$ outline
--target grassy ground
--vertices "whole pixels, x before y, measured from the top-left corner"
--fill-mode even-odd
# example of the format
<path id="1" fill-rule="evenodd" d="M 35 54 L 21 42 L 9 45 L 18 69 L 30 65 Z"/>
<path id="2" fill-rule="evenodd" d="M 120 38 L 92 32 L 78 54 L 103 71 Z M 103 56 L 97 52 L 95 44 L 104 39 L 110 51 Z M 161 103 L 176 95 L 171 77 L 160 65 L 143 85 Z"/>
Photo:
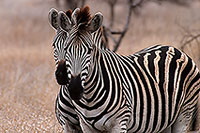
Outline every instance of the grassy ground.
<path id="1" fill-rule="evenodd" d="M 46 1 L 40 0 L 18 0 L 17 2 L 14 0 L 0 0 L 0 15 L 1 19 L 0 24 L 0 92 L 0 132 L 33 132 L 37 131 L 56 132 L 63 132 L 55 117 L 54 110 L 55 99 L 60 87 L 56 83 L 54 75 L 55 66 L 54 65 L 51 43 L 53 39 L 54 32 L 49 25 L 47 17 L 49 9 L 56 6 L 53 0 Z M 148 4 L 142 8 L 140 16 L 133 16 L 130 28 L 119 49 L 119 53 L 128 55 L 148 46 L 155 44 L 169 44 L 180 48 L 180 41 L 183 36 L 181 29 L 178 25 L 182 25 L 191 29 L 200 29 L 199 21 L 200 17 L 199 11 L 200 5 L 198 2 L 189 7 L 179 7 L 175 5 L 165 4 L 166 5 Z M 108 11 L 108 7 L 105 3 L 96 1 L 90 1 L 89 5 L 92 7 L 91 12 L 102 11 L 104 18 L 104 22 L 108 25 L 109 16 Z M 122 1 L 117 5 L 116 10 L 117 14 L 114 27 L 119 30 L 122 27 L 124 22 L 122 16 L 126 16 L 127 11 Z M 193 43 L 184 50 L 194 58 L 197 64 L 199 64 L 200 50 L 200 46 L 194 43 Z M 95 7 L 96 3 L 99 6 Z"/>

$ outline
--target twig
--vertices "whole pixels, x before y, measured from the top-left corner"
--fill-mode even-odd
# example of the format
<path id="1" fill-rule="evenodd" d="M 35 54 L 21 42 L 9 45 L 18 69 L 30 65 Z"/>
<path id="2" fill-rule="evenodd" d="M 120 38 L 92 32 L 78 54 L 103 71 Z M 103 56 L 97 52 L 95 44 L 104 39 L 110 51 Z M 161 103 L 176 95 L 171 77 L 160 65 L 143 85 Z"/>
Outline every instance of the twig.
<path id="1" fill-rule="evenodd" d="M 133 0 L 129 0 L 131 3 L 131 5 L 133 9 L 136 8 L 141 7 L 145 0 L 140 0 L 139 2 L 135 3 L 133 3 Z"/>
<path id="2" fill-rule="evenodd" d="M 183 50 L 185 46 L 195 40 L 199 45 L 198 37 L 199 39 L 200 35 L 200 34 L 196 34 L 198 35 L 193 35 L 190 37 L 191 38 L 186 41 L 184 42 L 183 43 L 181 47 L 181 50 Z"/>
<path id="3" fill-rule="evenodd" d="M 197 44 L 200 44 L 198 38 L 200 38 L 200 33 L 196 34 L 191 33 L 191 31 L 187 28 L 183 26 L 178 23 L 176 23 L 183 31 L 185 35 L 183 37 L 181 41 L 181 45 L 182 44 L 180 48 L 182 50 L 184 50 L 185 46 L 193 42 L 194 41 L 196 41 Z"/>
<path id="4" fill-rule="evenodd" d="M 132 11 L 132 5 L 130 5 L 128 14 L 126 23 L 123 31 L 122 31 L 120 36 L 116 44 L 115 45 L 114 49 L 112 50 L 115 52 L 116 52 L 123 38 L 126 33 L 127 32 L 131 17 Z M 130 1 L 131 1 L 132 0 L 130 0 Z"/>
<path id="5" fill-rule="evenodd" d="M 154 2 L 155 2 L 159 4 L 163 4 L 161 3 L 166 2 L 174 4 L 181 6 L 187 7 L 191 5 L 190 4 L 189 2 L 185 0 L 186 1 L 182 0 L 148 0 Z"/>
<path id="6" fill-rule="evenodd" d="M 110 31 L 111 34 L 116 35 L 114 34 L 118 35 L 116 34 L 122 34 L 122 31 Z"/>

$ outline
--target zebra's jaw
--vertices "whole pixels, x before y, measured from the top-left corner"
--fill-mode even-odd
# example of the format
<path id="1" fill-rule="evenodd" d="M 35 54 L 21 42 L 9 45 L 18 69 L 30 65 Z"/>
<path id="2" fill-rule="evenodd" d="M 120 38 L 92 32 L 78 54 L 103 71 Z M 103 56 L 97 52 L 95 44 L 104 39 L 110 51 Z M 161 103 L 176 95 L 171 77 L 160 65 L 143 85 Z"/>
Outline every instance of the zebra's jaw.
<path id="1" fill-rule="evenodd" d="M 68 89 L 71 99 L 75 101 L 78 101 L 82 98 L 84 89 L 81 82 L 81 78 L 79 74 L 78 76 L 72 76 L 69 84 Z"/>

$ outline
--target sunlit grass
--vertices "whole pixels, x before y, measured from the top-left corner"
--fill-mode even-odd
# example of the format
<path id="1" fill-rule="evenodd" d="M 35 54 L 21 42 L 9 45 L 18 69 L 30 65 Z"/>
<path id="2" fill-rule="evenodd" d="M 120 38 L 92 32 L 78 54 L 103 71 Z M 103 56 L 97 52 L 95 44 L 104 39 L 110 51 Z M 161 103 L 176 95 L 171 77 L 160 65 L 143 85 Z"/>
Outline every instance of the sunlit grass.
<path id="1" fill-rule="evenodd" d="M 59 86 L 55 83 L 54 74 L 54 66 L 51 60 L 51 52 L 46 52 L 49 50 L 42 49 L 38 49 L 38 47 L 28 47 L 13 48 L 8 49 L 0 50 L 1 54 L 0 61 L 1 66 L 0 73 L 0 110 L 0 129 L 3 131 L 13 131 L 17 132 L 26 131 L 54 131 L 61 130 L 60 126 L 57 121 L 55 117 L 54 110 L 54 105 L 56 96 L 59 90 Z"/>

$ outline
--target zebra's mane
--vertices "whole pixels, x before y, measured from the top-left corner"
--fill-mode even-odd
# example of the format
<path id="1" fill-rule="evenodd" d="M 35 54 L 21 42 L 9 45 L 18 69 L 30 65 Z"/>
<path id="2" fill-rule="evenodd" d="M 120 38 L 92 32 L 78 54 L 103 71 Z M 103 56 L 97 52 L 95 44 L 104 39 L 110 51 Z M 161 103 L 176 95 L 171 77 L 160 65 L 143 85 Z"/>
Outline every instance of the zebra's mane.
<path id="1" fill-rule="evenodd" d="M 78 25 L 81 24 L 79 27 L 80 30 L 82 30 L 86 29 L 88 23 L 91 19 L 90 8 L 88 6 L 84 6 L 86 7 L 80 8 L 81 9 L 77 11 L 76 20 L 74 24 Z M 68 19 L 72 20 L 72 15 L 74 11 L 73 11 L 70 9 L 65 12 L 65 14 L 70 18 Z"/>
<path id="2" fill-rule="evenodd" d="M 69 18 L 71 21 L 72 10 L 70 9 L 65 12 L 65 13 Z"/>
<path id="3" fill-rule="evenodd" d="M 86 24 L 91 20 L 90 9 L 88 6 L 84 6 L 86 7 L 80 8 L 79 12 L 77 12 L 77 16 L 76 21 L 77 19 L 77 25 L 81 24 L 79 23 Z"/>

